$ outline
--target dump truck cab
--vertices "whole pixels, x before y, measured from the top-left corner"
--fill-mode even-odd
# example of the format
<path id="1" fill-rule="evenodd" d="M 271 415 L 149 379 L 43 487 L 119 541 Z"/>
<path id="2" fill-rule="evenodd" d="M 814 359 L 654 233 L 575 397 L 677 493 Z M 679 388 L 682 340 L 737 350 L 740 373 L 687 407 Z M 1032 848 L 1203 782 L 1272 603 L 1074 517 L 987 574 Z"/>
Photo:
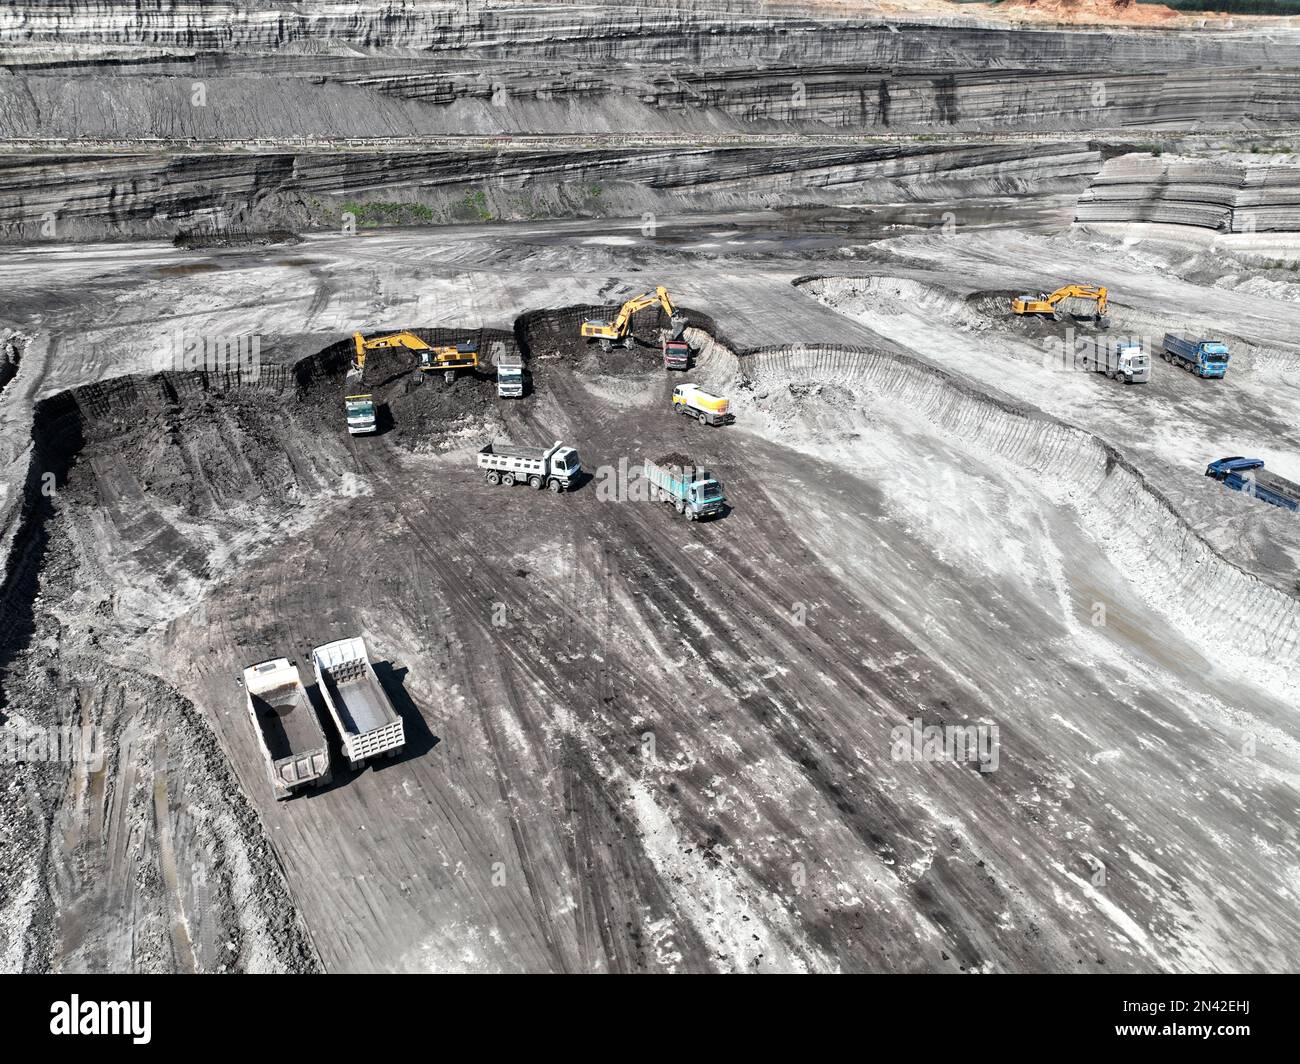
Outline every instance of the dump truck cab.
<path id="1" fill-rule="evenodd" d="M 516 355 L 502 355 L 496 359 L 497 385 L 498 398 L 515 398 L 523 396 L 524 388 L 524 374 L 522 357 Z"/>
<path id="2" fill-rule="evenodd" d="M 1112 363 L 1113 367 L 1113 376 L 1128 383 L 1141 383 L 1148 382 L 1150 378 L 1150 359 L 1139 343 L 1128 342 L 1118 344 L 1115 349 Z"/>
<path id="3" fill-rule="evenodd" d="M 669 339 L 665 337 L 662 342 L 662 350 L 665 368 L 684 371 L 690 368 L 691 351 L 689 346 L 684 340 L 676 339 Z"/>
<path id="4" fill-rule="evenodd" d="M 348 432 L 353 435 L 373 433 L 377 430 L 377 422 L 376 409 L 372 395 L 368 394 L 345 396 L 345 410 Z"/>

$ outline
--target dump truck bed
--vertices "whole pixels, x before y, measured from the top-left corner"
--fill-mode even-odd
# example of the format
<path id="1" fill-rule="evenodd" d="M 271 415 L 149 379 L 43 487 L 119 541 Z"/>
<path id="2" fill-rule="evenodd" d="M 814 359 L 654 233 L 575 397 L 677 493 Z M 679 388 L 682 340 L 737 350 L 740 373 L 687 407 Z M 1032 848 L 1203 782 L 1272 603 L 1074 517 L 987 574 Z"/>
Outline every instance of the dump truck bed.
<path id="1" fill-rule="evenodd" d="M 330 780 L 329 752 L 325 735 L 296 668 L 288 659 L 276 659 L 245 668 L 243 675 L 248 710 L 258 734 L 267 761 L 268 774 L 279 798 L 284 798 L 295 788 L 308 783 L 322 784 Z"/>
<path id="2" fill-rule="evenodd" d="M 378 729 L 398 719 L 379 683 L 372 673 L 365 672 L 354 678 L 337 683 L 327 677 L 326 683 L 344 727 L 349 731 L 360 734 Z"/>
<path id="3" fill-rule="evenodd" d="M 324 746 L 324 738 L 302 684 L 286 684 L 259 694 L 250 694 L 255 718 L 272 759 L 277 760 L 312 752 Z"/>
<path id="4" fill-rule="evenodd" d="M 518 446 L 507 444 L 489 444 L 480 449 L 480 454 L 487 456 L 511 457 L 536 461 L 542 460 L 546 455 L 549 448 Z"/>
<path id="5" fill-rule="evenodd" d="M 1265 469 L 1253 470 L 1256 484 L 1293 500 L 1300 501 L 1300 485 Z"/>
<path id="6" fill-rule="evenodd" d="M 349 762 L 355 766 L 380 753 L 393 754 L 404 745 L 404 725 L 383 688 L 369 660 L 364 641 L 357 637 L 338 641 L 313 649 L 313 661 L 318 683 L 327 708 L 339 731 Z"/>

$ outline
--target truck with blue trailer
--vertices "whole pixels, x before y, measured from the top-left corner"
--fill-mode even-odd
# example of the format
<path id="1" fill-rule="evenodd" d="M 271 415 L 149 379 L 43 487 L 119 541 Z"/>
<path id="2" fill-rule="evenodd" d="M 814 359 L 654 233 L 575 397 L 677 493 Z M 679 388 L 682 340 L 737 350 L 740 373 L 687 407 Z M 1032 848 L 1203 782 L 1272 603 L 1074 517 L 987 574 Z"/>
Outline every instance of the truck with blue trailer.
<path id="1" fill-rule="evenodd" d="M 1228 347 L 1221 341 L 1203 338 L 1191 339 L 1172 333 L 1165 333 L 1162 345 L 1162 356 L 1166 362 L 1177 365 L 1203 378 L 1223 378 L 1226 374 L 1230 358 Z"/>
<path id="2" fill-rule="evenodd" d="M 695 467 L 690 461 L 671 456 L 656 462 L 646 460 L 644 467 L 644 475 L 650 486 L 650 500 L 673 504 L 677 513 L 686 516 L 692 521 L 721 514 L 726 510 L 726 500 L 721 483 L 702 469 Z"/>
<path id="3" fill-rule="evenodd" d="M 1205 475 L 1217 480 L 1233 490 L 1245 493 L 1270 504 L 1294 512 L 1300 509 L 1300 486 L 1284 478 L 1265 470 L 1263 459 L 1235 456 L 1221 459 L 1208 464 Z"/>

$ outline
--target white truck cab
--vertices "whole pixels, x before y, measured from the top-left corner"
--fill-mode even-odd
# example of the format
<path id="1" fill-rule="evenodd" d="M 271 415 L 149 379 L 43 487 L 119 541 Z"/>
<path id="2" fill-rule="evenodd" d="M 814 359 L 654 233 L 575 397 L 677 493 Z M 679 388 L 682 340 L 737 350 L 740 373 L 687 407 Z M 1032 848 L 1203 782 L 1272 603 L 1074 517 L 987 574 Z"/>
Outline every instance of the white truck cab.
<path id="1" fill-rule="evenodd" d="M 524 375 L 522 358 L 518 355 L 501 355 L 496 358 L 497 382 L 497 388 L 498 396 L 502 398 L 515 398 L 522 397 L 524 392 Z"/>
<path id="2" fill-rule="evenodd" d="M 371 395 L 367 394 L 345 396 L 345 410 L 348 432 L 353 435 L 374 433 L 377 427 L 376 408 Z"/>

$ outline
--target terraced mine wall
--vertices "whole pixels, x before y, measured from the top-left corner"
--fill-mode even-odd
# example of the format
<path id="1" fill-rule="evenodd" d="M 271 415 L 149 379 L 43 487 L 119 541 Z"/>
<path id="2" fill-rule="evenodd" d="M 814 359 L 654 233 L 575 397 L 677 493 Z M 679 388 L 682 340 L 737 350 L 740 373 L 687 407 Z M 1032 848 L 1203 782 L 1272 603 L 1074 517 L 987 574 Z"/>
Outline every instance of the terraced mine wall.
<path id="1" fill-rule="evenodd" d="M 865 200 L 922 201 L 960 196 L 1078 193 L 1102 166 L 1102 152 L 1084 143 L 1046 145 L 895 146 L 852 149 L 780 149 L 542 152 L 502 156 L 438 153 L 312 154 L 231 154 L 204 156 L 0 156 L 0 238 L 13 241 L 75 240 L 99 237 L 166 237 L 197 229 L 339 228 L 350 215 L 357 226 L 444 223 L 677 213 L 689 210 L 728 210 Z"/>
<path id="2" fill-rule="evenodd" d="M 488 6 L 367 0 L 318 6 L 278 0 L 221 3 L 62 0 L 18 5 L 0 23 L 0 111 L 10 152 L 0 168 L 0 237 L 31 240 L 166 235 L 199 224 L 306 227 L 336 224 L 346 203 L 377 204 L 362 224 L 404 224 L 836 202 L 873 193 L 905 199 L 1080 187 L 1101 165 L 1082 132 L 1116 131 L 1129 148 L 1186 130 L 1266 130 L 1300 126 L 1300 34 L 1279 26 L 1264 34 L 1012 27 L 952 18 L 817 17 L 750 4 L 625 6 L 607 3 Z M 905 134 L 937 139 L 907 144 L 816 146 L 799 138 Z M 1047 132 L 1066 140 L 995 145 L 977 140 L 983 130 L 1005 137 Z M 749 144 L 753 135 L 792 138 L 776 147 Z M 521 134 L 564 142 L 514 144 Z"/>
<path id="3" fill-rule="evenodd" d="M 1079 198 L 1075 221 L 1081 223 L 1161 223 L 1232 233 L 1275 232 L 1300 232 L 1300 156 L 1254 161 L 1225 158 L 1203 159 L 1131 154 L 1108 159 Z"/>
<path id="4" fill-rule="evenodd" d="M 1149 605 L 1200 642 L 1217 647 L 1217 658 L 1231 668 L 1253 668 L 1293 688 L 1300 679 L 1300 599 L 1237 567 L 1194 532 L 1169 501 L 1132 462 L 1102 438 L 1033 409 L 986 394 L 970 382 L 902 354 L 852 347 L 801 345 L 739 353 L 697 331 L 692 338 L 703 347 L 697 366 L 701 377 L 741 395 L 765 396 L 800 381 L 826 382 L 864 390 L 894 407 L 916 411 L 940 431 L 976 451 L 1024 471 L 1051 500 L 1077 509 L 1085 528 L 1108 530 L 1100 542 Z"/>

